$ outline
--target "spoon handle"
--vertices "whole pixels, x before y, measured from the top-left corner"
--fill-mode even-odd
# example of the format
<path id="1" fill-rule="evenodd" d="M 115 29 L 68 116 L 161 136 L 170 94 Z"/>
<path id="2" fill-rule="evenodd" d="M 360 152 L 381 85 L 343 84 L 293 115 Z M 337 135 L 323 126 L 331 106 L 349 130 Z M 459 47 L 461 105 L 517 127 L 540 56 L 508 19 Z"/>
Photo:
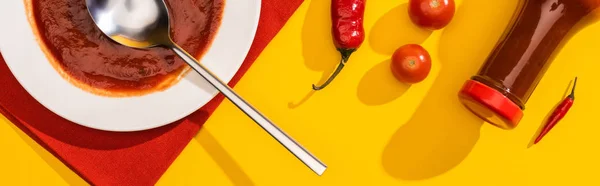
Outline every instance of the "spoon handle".
<path id="1" fill-rule="evenodd" d="M 277 140 L 286 148 L 306 165 L 319 175 L 322 175 L 327 166 L 319 160 L 307 150 L 278 127 L 272 122 L 248 103 L 236 93 L 226 84 L 188 53 L 179 46 L 175 44 L 170 48 L 178 55 L 193 69 L 212 85 L 246 114 Z"/>

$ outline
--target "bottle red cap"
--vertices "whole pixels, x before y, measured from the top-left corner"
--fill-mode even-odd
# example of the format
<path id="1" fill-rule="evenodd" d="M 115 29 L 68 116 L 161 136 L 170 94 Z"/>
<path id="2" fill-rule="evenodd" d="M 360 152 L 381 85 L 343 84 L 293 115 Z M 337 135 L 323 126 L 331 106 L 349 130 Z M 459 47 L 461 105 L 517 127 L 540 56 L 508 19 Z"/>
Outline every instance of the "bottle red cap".
<path id="1" fill-rule="evenodd" d="M 459 100 L 472 112 L 489 123 L 504 129 L 512 129 L 516 127 L 523 116 L 523 110 L 516 104 L 500 92 L 492 88 L 477 81 L 472 80 L 468 80 L 464 85 L 459 93 Z"/>

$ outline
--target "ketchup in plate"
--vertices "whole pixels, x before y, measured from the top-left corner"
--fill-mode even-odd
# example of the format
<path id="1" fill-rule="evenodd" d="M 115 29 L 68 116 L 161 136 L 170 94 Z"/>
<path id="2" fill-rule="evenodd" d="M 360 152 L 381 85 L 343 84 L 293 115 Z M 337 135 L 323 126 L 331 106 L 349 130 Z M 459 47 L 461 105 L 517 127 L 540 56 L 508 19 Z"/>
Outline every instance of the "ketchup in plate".
<path id="1" fill-rule="evenodd" d="M 183 74 L 189 70 L 184 61 L 177 57 L 171 50 L 159 47 L 142 50 L 127 47 L 114 42 L 100 31 L 96 26 L 88 12 L 84 0 L 27 0 L 30 13 L 30 20 L 42 47 L 54 68 L 67 80 L 78 87 L 93 93 L 106 96 L 134 96 L 147 94 L 159 90 L 164 90 L 178 81 Z M 210 45 L 220 24 L 225 0 L 166 0 L 169 9 L 171 21 L 171 34 L 174 41 L 195 56 L 201 56 Z"/>
<path id="2" fill-rule="evenodd" d="M 600 0 L 522 0 L 511 25 L 503 37 L 489 56 L 477 74 L 465 83 L 459 94 L 459 98 L 464 105 L 475 114 L 490 123 L 504 129 L 511 129 L 517 126 L 523 115 L 525 105 L 550 64 L 552 55 L 560 48 L 560 44 L 567 38 L 569 32 L 584 18 L 600 6 Z"/>

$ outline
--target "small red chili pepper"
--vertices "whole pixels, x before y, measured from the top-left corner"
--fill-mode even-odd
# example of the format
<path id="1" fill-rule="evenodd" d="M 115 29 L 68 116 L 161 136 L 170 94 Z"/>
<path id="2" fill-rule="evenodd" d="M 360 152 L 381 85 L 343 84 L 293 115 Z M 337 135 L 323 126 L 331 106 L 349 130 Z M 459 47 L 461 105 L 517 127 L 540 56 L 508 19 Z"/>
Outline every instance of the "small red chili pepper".
<path id="1" fill-rule="evenodd" d="M 573 86 L 571 93 L 567 98 L 563 100 L 559 106 L 557 107 L 549 118 L 546 124 L 537 138 L 535 139 L 534 144 L 536 144 L 554 127 L 566 114 L 569 110 L 573 104 L 575 99 L 574 95 L 577 79 L 578 78 L 575 78 Z"/>
<path id="2" fill-rule="evenodd" d="M 325 88 L 342 70 L 352 53 L 356 51 L 362 44 L 365 38 L 363 23 L 366 0 L 332 0 L 331 8 L 332 32 L 335 46 L 341 55 L 341 60 L 336 69 L 325 83 L 320 86 L 313 85 L 313 90 L 319 90 Z"/>

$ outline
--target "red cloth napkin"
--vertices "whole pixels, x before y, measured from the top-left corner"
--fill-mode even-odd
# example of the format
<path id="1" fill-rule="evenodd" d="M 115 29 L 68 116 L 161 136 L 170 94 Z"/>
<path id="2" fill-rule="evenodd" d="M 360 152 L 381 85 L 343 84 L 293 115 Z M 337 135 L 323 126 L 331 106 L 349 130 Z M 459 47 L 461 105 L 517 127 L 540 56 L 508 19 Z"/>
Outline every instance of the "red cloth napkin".
<path id="1" fill-rule="evenodd" d="M 198 111 L 179 121 L 163 127 L 146 131 L 126 133 L 107 132 L 87 128 L 68 121 L 56 115 L 44 107 L 28 94 L 16 80 L 0 55 L 0 112 L 12 122 L 88 182 L 95 185 L 154 185 L 170 165 L 197 133 L 203 124 L 224 98 L 221 94 Z M 251 49 L 241 68 L 230 82 L 231 86 L 235 85 L 270 41 L 274 37 L 289 18 L 301 4 L 304 0 L 263 0 L 261 14 L 257 34 Z"/>

